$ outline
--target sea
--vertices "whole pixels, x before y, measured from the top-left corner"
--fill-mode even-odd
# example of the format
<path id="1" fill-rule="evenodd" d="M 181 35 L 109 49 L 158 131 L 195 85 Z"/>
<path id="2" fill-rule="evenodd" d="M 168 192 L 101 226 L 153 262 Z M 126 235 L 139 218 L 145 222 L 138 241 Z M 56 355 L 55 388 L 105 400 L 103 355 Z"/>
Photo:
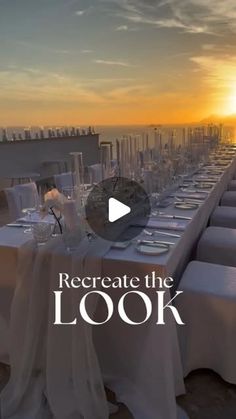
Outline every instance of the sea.
<path id="1" fill-rule="evenodd" d="M 155 131 L 161 129 L 162 143 L 163 145 L 171 143 L 176 147 L 186 144 L 188 141 L 188 128 L 200 127 L 201 128 L 207 125 L 199 123 L 201 124 L 190 124 L 180 125 L 175 124 L 138 125 L 101 125 L 93 126 L 94 131 L 99 134 L 100 142 L 111 142 L 113 145 L 113 156 L 116 157 L 116 146 L 117 140 L 120 140 L 125 137 L 134 136 L 138 137 L 139 143 L 141 147 L 145 144 L 146 148 L 153 148 L 155 143 Z M 49 129 L 56 131 L 56 129 L 65 130 L 66 128 L 70 132 L 73 126 L 32 126 L 28 127 L 18 126 L 13 127 L 0 127 L 0 142 L 2 139 L 3 130 L 6 130 L 8 139 L 11 140 L 15 135 L 17 139 L 20 132 L 24 139 L 24 130 L 30 130 L 31 136 L 33 139 L 43 128 L 46 138 Z M 236 131 L 234 127 L 230 127 L 224 126 L 223 130 L 224 130 L 223 136 L 225 140 L 235 139 L 235 133 Z M 88 126 L 80 125 L 73 128 L 88 131 Z"/>
<path id="2" fill-rule="evenodd" d="M 160 127 L 160 125 L 105 125 L 99 125 L 93 127 L 96 133 L 99 133 L 100 142 L 112 142 L 115 150 L 116 141 L 128 136 L 138 136 L 141 138 L 149 139 L 148 140 L 149 145 L 154 144 L 155 128 Z M 11 140 L 15 134 L 17 138 L 20 132 L 24 139 L 24 130 L 30 130 L 32 139 L 33 139 L 38 131 L 38 134 L 42 127 L 38 126 L 24 127 L 20 126 L 10 127 L 0 127 L 0 142 L 2 138 L 3 129 L 6 129 L 8 139 Z M 175 140 L 179 144 L 182 140 L 182 134 L 183 128 L 188 126 L 178 125 L 179 126 L 168 125 L 163 125 L 161 129 L 167 133 L 172 129 L 175 129 L 175 131 L 180 133 L 180 135 L 176 135 Z M 44 126 L 43 128 L 46 136 L 49 128 L 56 130 L 58 126 Z M 87 130 L 89 126 L 79 126 L 80 130 L 84 129 Z M 63 130 L 66 128 L 71 129 L 70 125 L 69 127 L 60 126 L 60 129 Z"/>

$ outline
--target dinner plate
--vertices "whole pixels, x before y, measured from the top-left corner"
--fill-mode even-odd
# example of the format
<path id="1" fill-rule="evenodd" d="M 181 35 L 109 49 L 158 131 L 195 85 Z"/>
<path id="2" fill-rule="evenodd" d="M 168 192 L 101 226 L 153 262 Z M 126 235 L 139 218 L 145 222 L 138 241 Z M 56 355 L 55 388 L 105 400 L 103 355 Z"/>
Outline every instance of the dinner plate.
<path id="1" fill-rule="evenodd" d="M 198 208 L 198 204 L 194 203 L 175 203 L 175 208 L 185 210 L 194 210 Z"/>
<path id="2" fill-rule="evenodd" d="M 212 183 L 210 184 L 214 183 L 215 184 L 219 180 L 219 176 L 214 176 L 216 177 L 212 176 L 213 177 L 207 176 L 200 176 L 196 178 L 196 182 L 199 183 Z"/>
<path id="3" fill-rule="evenodd" d="M 208 171 L 207 174 L 220 177 L 223 173 L 223 171 L 219 170 L 211 170 L 213 171 Z"/>
<path id="4" fill-rule="evenodd" d="M 184 181 L 181 186 L 180 184 L 181 187 L 188 188 L 194 187 L 196 185 L 195 181 L 193 182 L 189 183 L 191 182 L 186 183 Z"/>
<path id="5" fill-rule="evenodd" d="M 216 163 L 218 164 L 216 165 L 221 166 L 228 166 L 230 162 L 228 161 L 221 161 Z"/>
<path id="6" fill-rule="evenodd" d="M 168 252 L 170 248 L 168 245 L 164 244 L 147 244 L 141 242 L 136 245 L 136 250 L 140 253 L 146 255 L 152 255 L 154 256 L 161 255 Z"/>
<path id="7" fill-rule="evenodd" d="M 213 185 L 214 184 L 210 183 L 201 182 L 197 184 L 197 189 L 212 189 Z"/>
<path id="8" fill-rule="evenodd" d="M 192 188 L 191 187 L 187 188 L 181 188 L 181 191 L 184 192 L 195 193 L 196 192 L 196 188 Z"/>

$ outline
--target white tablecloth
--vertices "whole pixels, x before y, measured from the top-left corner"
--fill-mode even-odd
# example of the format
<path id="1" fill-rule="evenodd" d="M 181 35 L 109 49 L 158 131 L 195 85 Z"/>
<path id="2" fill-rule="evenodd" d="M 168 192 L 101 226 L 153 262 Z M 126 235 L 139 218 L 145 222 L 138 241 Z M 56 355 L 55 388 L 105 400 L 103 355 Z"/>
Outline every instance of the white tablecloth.
<path id="1" fill-rule="evenodd" d="M 94 329 L 94 342 L 105 382 L 115 391 L 119 400 L 127 404 L 136 419 L 156 419 L 159 413 L 158 419 L 176 419 L 175 395 L 179 395 L 184 391 L 175 326 L 170 313 L 168 314 L 166 327 L 156 327 L 154 316 L 145 325 L 137 327 L 130 327 L 122 323 L 116 314 L 110 324 Z M 181 211 L 170 207 L 166 209 L 166 213 L 173 213 L 193 216 L 192 221 L 187 223 L 186 231 L 181 233 L 181 239 L 169 239 L 177 243 L 169 253 L 157 258 L 138 254 L 132 244 L 125 250 L 110 249 L 105 255 L 100 254 L 97 260 L 103 259 L 102 268 L 102 274 L 114 276 L 119 274 L 136 275 L 141 277 L 154 271 L 160 276 L 173 275 L 176 280 L 176 287 L 180 275 L 199 236 L 204 228 L 213 209 L 218 204 L 221 195 L 225 189 L 235 170 L 236 161 L 233 161 L 198 210 L 194 211 Z M 1 265 L 0 282 L 1 289 L 6 288 L 9 295 L 9 303 L 6 307 L 4 294 L 0 291 L 0 305 L 3 322 L 0 322 L 0 332 L 2 337 L 1 342 L 7 340 L 10 299 L 14 292 L 17 280 L 16 269 L 19 252 L 23 245 L 29 240 L 29 236 L 25 235 L 21 229 L 5 227 L 0 230 L 0 261 Z M 94 248 L 86 259 L 88 273 L 99 247 L 95 242 Z M 133 300 L 132 315 L 136 318 L 140 308 L 137 302 Z M 115 303 L 119 299 L 120 291 L 109 290 Z M 1 344 L 0 355 L 5 355 L 8 348 Z M 154 293 L 150 294 L 155 313 L 156 303 L 153 297 Z M 56 336 L 51 335 L 53 341 L 61 340 L 61 335 Z M 100 316 L 103 310 L 102 306 L 98 305 L 97 312 Z M 50 352 L 51 365 L 53 365 L 54 352 Z M 77 270 L 76 263 L 70 269 Z M 51 389 L 54 388 L 54 378 L 51 384 Z M 53 391 L 50 398 L 53 406 Z M 40 382 L 43 388 L 45 380 Z M 59 365 L 56 357 L 55 363 Z M 54 373 L 58 368 L 53 368 Z M 50 389 L 50 379 L 48 383 Z"/>
<path id="2" fill-rule="evenodd" d="M 175 286 L 177 287 L 182 274 L 199 239 L 203 231 L 206 227 L 210 216 L 215 207 L 217 206 L 223 193 L 226 189 L 229 182 L 232 178 L 236 169 L 236 157 L 224 172 L 219 180 L 214 186 L 207 197 L 197 210 L 192 211 L 180 210 L 170 206 L 165 209 L 160 209 L 167 214 L 179 215 L 192 217 L 191 222 L 183 222 L 186 226 L 185 231 L 178 231 L 177 233 L 181 235 L 180 239 L 170 237 L 158 236 L 158 239 L 170 241 L 176 243 L 170 252 L 157 257 L 153 257 L 140 254 L 135 250 L 135 246 L 130 246 L 124 251 L 111 248 L 104 258 L 104 265 L 106 268 L 106 263 L 114 263 L 114 273 L 120 262 L 126 261 L 134 265 L 134 270 L 137 263 L 141 268 L 146 265 L 146 270 L 150 272 L 154 264 L 157 273 L 162 276 L 169 275 L 173 276 L 175 280 Z M 166 230 L 168 232 L 172 231 Z"/>
<path id="3" fill-rule="evenodd" d="M 82 276 L 97 276 L 101 270 L 101 261 L 107 245 L 95 241 L 88 245 L 82 243 L 76 254 L 67 254 L 61 244 L 51 243 L 39 251 L 35 251 L 35 246 L 30 243 L 21 248 L 18 266 L 17 286 L 12 306 L 10 334 L 10 361 L 12 370 L 11 379 L 2 396 L 2 418 L 21 419 L 43 419 L 52 417 L 56 419 L 73 419 L 81 416 L 86 419 L 104 419 L 108 417 L 99 365 L 106 384 L 116 392 L 118 400 L 127 405 L 135 419 L 177 419 L 177 409 L 175 396 L 184 393 L 183 376 L 178 345 L 176 327 L 172 315 L 167 313 L 165 326 L 156 326 L 157 304 L 154 291 L 149 293 L 153 304 L 153 317 L 141 327 L 131 327 L 122 323 L 116 313 L 107 327 L 94 327 L 92 342 L 91 328 L 80 319 L 76 327 L 53 327 L 54 310 L 53 291 L 58 289 L 59 272 L 65 272 Z M 63 315 L 67 322 L 75 318 L 77 306 L 84 291 L 80 290 L 67 290 L 63 295 Z M 131 316 L 134 320 L 139 318 L 140 305 L 134 300 L 129 303 L 132 312 Z M 97 317 L 103 317 L 103 306 L 93 301 L 90 305 L 96 312 Z M 115 305 L 123 290 L 110 292 Z M 115 272 L 105 272 L 115 275 L 121 275 L 123 268 L 120 264 L 121 269 Z M 127 275 L 136 273 L 123 266 Z M 166 294 L 166 303 L 170 298 L 169 292 Z M 139 275 L 147 273 L 139 271 Z M 96 352 L 99 359 L 98 366 Z"/>

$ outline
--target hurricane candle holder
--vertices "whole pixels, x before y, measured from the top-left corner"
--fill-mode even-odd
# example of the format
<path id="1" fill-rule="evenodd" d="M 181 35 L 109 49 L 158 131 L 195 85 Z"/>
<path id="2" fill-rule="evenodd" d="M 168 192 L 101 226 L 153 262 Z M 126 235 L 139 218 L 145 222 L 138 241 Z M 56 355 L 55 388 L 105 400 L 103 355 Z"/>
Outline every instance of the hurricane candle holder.
<path id="1" fill-rule="evenodd" d="M 72 152 L 70 153 L 72 160 L 71 164 L 72 168 L 73 179 L 74 185 L 74 189 L 76 197 L 76 201 L 78 209 L 80 209 L 82 205 L 82 197 L 84 189 L 84 173 L 83 156 L 82 152 Z"/>

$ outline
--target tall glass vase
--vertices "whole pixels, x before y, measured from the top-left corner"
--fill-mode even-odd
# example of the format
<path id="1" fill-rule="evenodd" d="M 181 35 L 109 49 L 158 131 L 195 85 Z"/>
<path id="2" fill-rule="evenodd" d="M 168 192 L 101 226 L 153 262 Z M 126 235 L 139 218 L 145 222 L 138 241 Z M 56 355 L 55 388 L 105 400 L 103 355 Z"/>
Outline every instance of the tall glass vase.
<path id="1" fill-rule="evenodd" d="M 83 156 L 82 152 L 71 152 L 70 154 L 72 159 L 71 164 L 71 168 L 74 187 L 75 199 L 76 199 L 77 209 L 80 210 L 82 209 L 83 196 L 84 192 L 84 173 Z"/>
<path id="2" fill-rule="evenodd" d="M 108 144 L 103 143 L 105 144 L 101 144 L 100 148 L 100 152 L 102 169 L 102 176 L 103 180 L 109 178 L 111 175 L 111 161 L 112 155 L 111 144 L 106 143 Z"/>

